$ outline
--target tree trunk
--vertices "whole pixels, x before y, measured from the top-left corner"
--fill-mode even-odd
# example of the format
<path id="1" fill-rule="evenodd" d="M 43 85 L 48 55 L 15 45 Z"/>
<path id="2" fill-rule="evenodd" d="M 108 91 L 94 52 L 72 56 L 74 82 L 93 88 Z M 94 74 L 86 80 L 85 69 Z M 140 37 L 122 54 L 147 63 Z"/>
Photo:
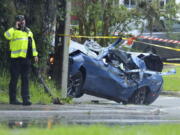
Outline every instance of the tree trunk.
<path id="1" fill-rule="evenodd" d="M 105 7 L 105 9 L 103 15 L 103 22 L 102 31 L 102 35 L 107 36 L 108 34 L 109 22 L 110 24 L 109 20 L 110 22 L 109 17 L 111 16 L 107 15 L 110 13 L 108 13 L 109 11 L 107 10 L 110 10 L 110 5 L 109 1 L 106 1 L 106 4 L 105 2 L 103 7 Z M 102 39 L 101 44 L 104 45 L 107 40 L 105 42 L 105 39 Z"/>
<path id="2" fill-rule="evenodd" d="M 58 17 L 57 18 L 56 36 L 55 45 L 55 55 L 54 57 L 55 59 L 53 71 L 53 78 L 56 82 L 57 85 L 60 89 L 60 87 L 62 80 L 61 75 L 62 77 L 62 70 L 63 54 L 64 45 L 63 47 L 64 39 L 64 37 L 62 36 L 57 35 L 60 34 L 64 34 L 65 28 L 65 9 L 66 1 L 64 0 L 59 0 L 58 9 L 61 9 L 62 11 L 62 15 Z"/>
<path id="3" fill-rule="evenodd" d="M 45 42 L 46 42 L 50 45 L 55 46 L 55 38 L 56 22 L 56 10 L 57 0 L 43 0 L 43 10 L 44 10 L 43 14 L 42 18 L 43 16 L 43 35 Z"/>
<path id="4" fill-rule="evenodd" d="M 84 35 L 84 24 L 82 20 L 80 18 L 79 20 L 79 35 Z M 83 41 L 83 39 L 78 40 L 80 41 L 81 44 Z"/>

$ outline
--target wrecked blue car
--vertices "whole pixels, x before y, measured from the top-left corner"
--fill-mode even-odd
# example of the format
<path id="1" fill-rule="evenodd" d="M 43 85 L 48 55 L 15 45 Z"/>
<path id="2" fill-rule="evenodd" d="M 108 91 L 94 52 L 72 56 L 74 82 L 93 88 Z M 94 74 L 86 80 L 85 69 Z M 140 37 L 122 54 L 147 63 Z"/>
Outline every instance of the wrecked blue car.
<path id="1" fill-rule="evenodd" d="M 104 48 L 90 41 L 83 46 L 78 48 L 78 47 L 71 50 L 69 56 L 70 57 L 69 64 L 68 96 L 77 98 L 82 96 L 84 93 L 87 94 L 112 100 L 120 103 L 127 104 L 150 104 L 157 99 L 162 89 L 163 81 L 162 74 L 163 64 L 158 56 L 154 54 L 145 53 L 139 53 L 125 52 L 117 45 L 121 44 L 122 39 L 120 38 L 112 44 Z"/>

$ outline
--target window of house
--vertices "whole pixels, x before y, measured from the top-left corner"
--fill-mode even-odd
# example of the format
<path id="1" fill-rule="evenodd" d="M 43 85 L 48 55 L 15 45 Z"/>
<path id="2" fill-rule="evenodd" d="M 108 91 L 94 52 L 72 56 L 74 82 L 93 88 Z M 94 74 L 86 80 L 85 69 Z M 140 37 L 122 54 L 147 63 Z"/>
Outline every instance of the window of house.
<path id="1" fill-rule="evenodd" d="M 160 8 L 164 8 L 165 3 L 163 2 L 165 1 L 160 1 Z"/>
<path id="2" fill-rule="evenodd" d="M 135 8 L 136 2 L 135 0 L 124 0 L 124 5 L 129 8 Z"/>

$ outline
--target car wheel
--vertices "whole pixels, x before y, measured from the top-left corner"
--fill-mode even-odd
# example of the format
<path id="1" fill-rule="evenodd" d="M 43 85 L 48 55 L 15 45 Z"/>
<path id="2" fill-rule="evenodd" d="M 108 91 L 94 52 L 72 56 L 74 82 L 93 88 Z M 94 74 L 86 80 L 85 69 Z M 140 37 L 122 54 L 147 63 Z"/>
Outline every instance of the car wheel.
<path id="1" fill-rule="evenodd" d="M 68 84 L 68 90 L 67 94 L 69 97 L 73 97 L 77 98 L 82 96 L 83 94 L 82 90 L 83 82 L 83 77 L 82 72 L 79 72 L 77 73 L 71 77 L 69 77 Z"/>
<path id="2" fill-rule="evenodd" d="M 130 103 L 137 104 L 144 104 L 146 97 L 146 93 L 147 91 L 145 87 L 142 87 L 138 89 L 133 95 L 130 100 Z"/>

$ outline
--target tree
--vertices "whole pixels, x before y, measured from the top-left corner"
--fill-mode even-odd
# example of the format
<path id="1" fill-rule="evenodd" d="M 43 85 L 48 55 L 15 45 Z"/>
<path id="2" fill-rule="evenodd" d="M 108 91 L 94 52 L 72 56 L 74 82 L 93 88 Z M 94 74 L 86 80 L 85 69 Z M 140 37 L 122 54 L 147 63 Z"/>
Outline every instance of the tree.
<path id="1" fill-rule="evenodd" d="M 115 34 L 113 33 L 117 31 L 121 32 L 125 32 L 127 29 L 129 23 L 131 23 L 131 20 L 139 18 L 137 12 L 134 10 L 129 10 L 122 5 L 119 5 L 119 1 L 117 0 L 91 0 L 87 1 L 81 0 L 75 0 L 74 3 L 73 15 L 77 17 L 78 18 L 79 32 L 80 35 L 110 35 Z M 105 44 L 105 40 L 101 39 L 101 44 Z"/>
<path id="2" fill-rule="evenodd" d="M 46 66 L 48 54 L 53 44 L 55 47 L 55 41 L 56 21 L 56 16 L 58 12 L 56 7 L 57 3 L 56 5 L 57 0 L 0 0 L 0 10 L 1 14 L 0 19 L 1 22 L 0 27 L 0 43 L 1 41 L 0 48 L 1 48 L 0 53 L 1 57 L 0 57 L 2 65 L 8 65 L 8 62 L 6 61 L 8 57 L 7 53 L 8 47 L 8 43 L 4 38 L 3 34 L 8 28 L 13 26 L 14 25 L 15 17 L 17 14 L 24 14 L 26 18 L 27 24 L 30 28 L 34 34 L 35 40 L 37 45 L 37 49 L 39 53 L 41 66 L 42 64 L 43 66 L 42 67 Z"/>
<path id="3" fill-rule="evenodd" d="M 1 14 L 0 19 L 1 24 L 0 25 L 0 58 L 1 62 L 0 65 L 3 68 L 7 69 L 9 61 L 8 63 L 7 60 L 9 56 L 8 57 L 8 52 L 9 48 L 8 43 L 4 38 L 3 33 L 9 28 L 14 26 L 15 21 L 15 17 L 17 14 L 21 14 L 25 15 L 26 19 L 27 26 L 29 27 L 34 34 L 35 39 L 40 60 L 39 64 L 38 64 L 40 68 L 43 75 L 47 73 L 46 70 L 48 66 L 47 64 L 50 52 L 51 53 L 55 53 L 55 60 L 53 72 L 53 78 L 56 82 L 58 88 L 60 87 L 62 80 L 62 73 L 63 69 L 61 68 L 65 65 L 68 66 L 68 54 L 65 56 L 67 56 L 65 60 L 64 59 L 63 55 L 64 51 L 63 51 L 65 47 L 66 51 L 66 54 L 68 50 L 64 44 L 64 37 L 60 37 L 59 34 L 64 34 L 65 30 L 65 25 L 66 7 L 65 9 L 66 4 L 66 0 L 0 0 L 0 10 Z M 65 85 L 67 84 L 66 79 L 63 81 Z M 67 73 L 65 73 L 63 80 L 66 76 L 67 79 Z M 66 59 L 66 64 L 62 64 Z M 68 68 L 65 69 L 67 69 L 65 72 L 68 70 Z M 64 92 L 65 96 L 66 92 Z"/>
<path id="4" fill-rule="evenodd" d="M 86 0 L 88 1 L 80 0 L 76 0 L 72 1 L 73 9 L 73 15 L 77 17 L 78 18 L 79 32 L 80 35 L 95 35 L 99 32 L 97 28 L 99 26 L 97 26 L 99 22 L 99 18 L 101 13 L 102 7 L 101 9 L 101 4 L 99 0 Z"/>
<path id="5" fill-rule="evenodd" d="M 63 59 L 63 55 L 64 45 L 63 47 L 64 37 L 62 36 L 57 35 L 60 34 L 64 34 L 65 28 L 65 20 L 64 22 L 65 16 L 65 9 L 66 1 L 64 0 L 58 0 L 57 7 L 59 9 L 59 13 L 62 13 L 57 15 L 57 23 L 56 32 L 55 49 L 55 56 L 54 54 L 55 61 L 53 69 L 53 79 L 56 80 L 56 83 L 59 88 L 62 81 L 61 74 L 62 76 L 62 69 Z"/>
<path id="6" fill-rule="evenodd" d="M 144 1 L 140 2 L 138 6 L 138 10 L 142 17 L 143 18 L 147 20 L 148 22 L 148 28 L 150 31 L 150 32 L 152 36 L 153 26 L 156 22 L 157 23 L 161 23 L 159 22 L 160 18 L 160 14 L 159 7 L 160 9 L 159 4 L 159 0 L 154 0 L 156 1 L 150 2 Z"/>
<path id="7" fill-rule="evenodd" d="M 16 8 L 13 1 L 11 0 L 0 0 L 0 8 L 1 6 L 0 11 L 1 14 L 0 19 L 0 62 L 1 60 L 0 64 L 0 68 L 5 67 L 7 70 L 8 62 L 9 64 L 8 60 L 9 54 L 8 47 L 9 49 L 8 43 L 5 39 L 3 33 L 4 35 L 5 30 L 7 30 L 9 26 L 12 26 L 14 21 L 14 17 L 16 13 Z"/>
<path id="8" fill-rule="evenodd" d="M 166 27 L 170 27 L 172 26 L 172 22 L 174 18 L 175 18 L 178 11 L 177 4 L 176 6 L 175 0 L 169 1 L 168 2 L 166 5 L 161 5 L 161 4 L 160 0 L 155 0 L 151 2 L 147 2 L 146 0 L 142 0 L 138 5 L 138 9 L 137 9 L 142 17 L 148 21 L 148 29 L 150 30 L 151 36 L 152 34 L 152 33 L 154 25 L 158 26 L 159 31 L 160 30 L 167 31 L 167 32 L 171 31 L 170 28 L 166 29 L 165 26 L 165 24 L 163 24 L 161 19 L 162 17 L 166 18 L 169 22 L 169 24 L 166 24 Z"/>

